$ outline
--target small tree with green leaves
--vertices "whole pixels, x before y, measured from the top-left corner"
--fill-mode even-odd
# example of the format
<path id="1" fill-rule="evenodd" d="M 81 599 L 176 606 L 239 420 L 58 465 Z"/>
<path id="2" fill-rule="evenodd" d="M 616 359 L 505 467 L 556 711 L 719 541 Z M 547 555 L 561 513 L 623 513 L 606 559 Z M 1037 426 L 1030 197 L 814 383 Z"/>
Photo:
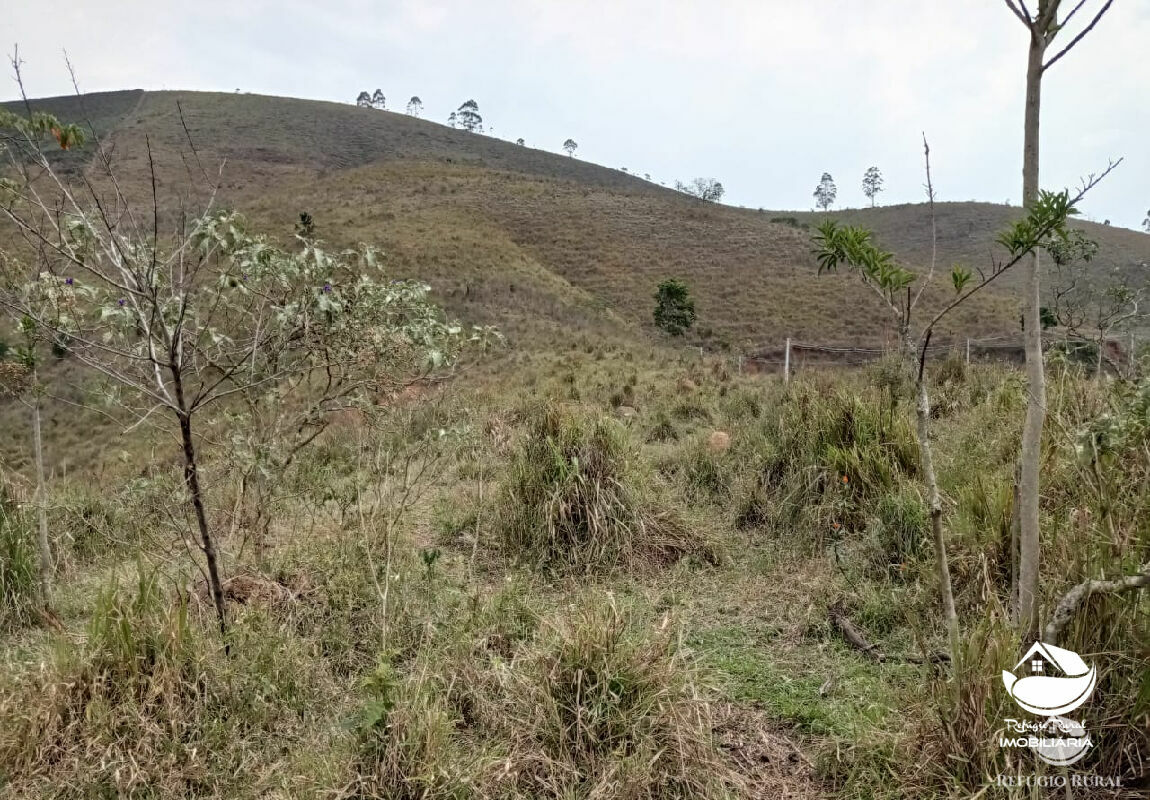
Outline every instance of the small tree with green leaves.
<path id="1" fill-rule="evenodd" d="M 1054 263 L 1051 279 L 1051 306 L 1042 308 L 1063 330 L 1067 338 L 1091 343 L 1095 359 L 1095 375 L 1102 378 L 1106 341 L 1117 331 L 1137 327 L 1144 314 L 1141 308 L 1147 292 L 1146 276 L 1115 268 L 1110 275 L 1100 275 L 1090 267 L 1099 245 L 1078 229 L 1069 231 L 1066 237 L 1053 239 L 1044 247 Z M 1120 372 L 1123 366 L 1112 364 Z"/>
<path id="2" fill-rule="evenodd" d="M 569 156 L 573 156 L 578 147 L 578 145 L 573 139 L 569 138 L 563 143 L 563 148 Z"/>
<path id="3" fill-rule="evenodd" d="M 820 181 L 813 193 L 817 207 L 826 212 L 833 204 L 837 196 L 837 189 L 830 173 L 823 172 Z"/>
<path id="4" fill-rule="evenodd" d="M 295 230 L 297 237 L 308 241 L 316 239 L 316 229 L 313 217 L 306 211 L 300 213 L 298 222 L 296 223 Z"/>
<path id="5" fill-rule="evenodd" d="M 875 165 L 866 170 L 862 182 L 863 193 L 870 201 L 872 209 L 875 205 L 875 198 L 883 189 L 884 180 L 880 170 Z"/>
<path id="6" fill-rule="evenodd" d="M 0 278 L 0 306 L 54 340 L 66 339 L 72 357 L 108 381 L 107 397 L 138 423 L 172 424 L 182 450 L 184 485 L 221 630 L 226 631 L 226 613 L 217 541 L 208 510 L 209 489 L 201 479 L 203 436 L 215 413 L 226 411 L 241 418 L 230 451 L 275 481 L 276 471 L 314 440 L 334 411 L 372 400 L 415 376 L 450 365 L 464 341 L 486 337 L 488 330 L 467 331 L 444 318 L 423 283 L 387 280 L 374 249 L 367 246 L 330 253 L 314 240 L 300 237 L 298 249 L 286 250 L 249 231 L 239 215 L 209 208 L 189 226 L 161 231 L 158 201 L 143 216 L 125 212 L 133 205 L 119 190 L 106 153 L 97 143 L 96 169 L 104 169 L 115 196 L 116 215 L 89 181 L 86 200 L 58 175 L 40 147 L 46 134 L 69 142 L 70 129 L 45 114 L 26 118 L 0 110 L 0 127 L 15 131 L 7 151 L 13 177 L 0 180 L 0 215 L 21 239 L 32 263 L 9 259 Z"/>
<path id="7" fill-rule="evenodd" d="M 654 321 L 657 326 L 672 336 L 682 336 L 694 323 L 696 319 L 695 307 L 686 284 L 676 279 L 667 279 L 660 283 L 655 294 L 656 305 L 654 311 Z"/>
<path id="8" fill-rule="evenodd" d="M 936 271 L 934 255 L 925 276 L 920 276 L 896 263 L 893 254 L 875 245 L 872 232 L 860 227 L 841 225 L 830 218 L 820 225 L 813 239 L 819 274 L 836 271 L 842 266 L 850 271 L 887 307 L 896 325 L 904 364 L 916 389 L 916 426 L 928 502 L 937 569 L 952 659 L 959 650 L 959 628 L 942 525 L 942 500 L 936 477 L 930 431 L 930 394 L 925 372 L 926 352 L 935 328 L 946 316 L 1026 258 L 1036 248 L 1067 238 L 1067 219 L 1078 212 L 1074 206 L 1117 165 L 1112 163 L 1100 176 L 1090 176 L 1073 198 L 1066 192 L 1043 192 L 1023 217 L 997 239 L 1007 253 L 1005 259 L 991 263 L 989 271 L 979 271 L 977 279 L 971 270 L 955 265 L 949 275 L 955 296 L 926 318 L 925 324 L 915 330 L 913 315 Z M 929 148 L 924 141 L 927 191 L 933 241 L 937 242 L 934 207 L 934 194 L 930 171 Z"/>

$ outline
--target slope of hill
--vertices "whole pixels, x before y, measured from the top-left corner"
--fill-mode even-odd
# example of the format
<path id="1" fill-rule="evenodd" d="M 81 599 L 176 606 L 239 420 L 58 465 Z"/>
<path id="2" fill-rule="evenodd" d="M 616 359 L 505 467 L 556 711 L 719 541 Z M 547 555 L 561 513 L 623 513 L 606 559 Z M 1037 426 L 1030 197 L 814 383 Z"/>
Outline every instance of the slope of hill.
<path id="1" fill-rule="evenodd" d="M 1017 658 L 1019 633 L 1003 621 L 1019 583 L 1011 577 L 1015 468 L 1026 390 L 1016 371 L 997 364 L 931 363 L 929 438 L 911 424 L 912 388 L 888 370 L 800 372 L 790 383 L 686 350 L 651 329 L 654 285 L 672 274 L 691 284 L 701 319 L 685 342 L 736 348 L 796 337 L 830 343 L 881 340 L 887 316 L 850 275 L 818 277 L 809 252 L 812 216 L 707 205 L 616 171 L 379 111 L 272 98 L 178 93 L 125 93 L 81 98 L 128 194 L 150 203 L 156 176 L 165 227 L 202 208 L 212 173 L 222 174 L 217 202 L 244 210 L 258 229 L 287 240 L 303 210 L 330 244 L 379 243 L 394 274 L 427 279 L 457 316 L 500 325 L 514 348 L 401 391 L 353 393 L 319 433 L 307 381 L 328 359 L 297 372 L 284 358 L 250 404 L 202 404 L 173 439 L 174 415 L 159 410 L 133 422 L 66 348 L 42 359 L 48 484 L 34 492 L 31 411 L 0 398 L 0 779 L 5 797 L 405 797 L 500 800 L 547 797 L 853 800 L 987 795 L 987 777 L 1037 768 L 1035 779 L 1063 774 L 997 745 L 1003 705 L 988 694 L 992 678 Z M 1150 757 L 1142 696 L 1150 653 L 1150 594 L 1097 592 L 1077 607 L 1067 603 L 1106 575 L 1126 587 L 1150 546 L 1144 488 L 1150 480 L 1144 410 L 1126 384 L 1052 368 L 1040 509 L 1043 544 L 1038 594 L 1049 642 L 1098 657 L 1108 679 L 1090 717 L 1106 724 L 1083 766 L 1128 787 L 1143 785 Z M 939 206 L 941 260 L 979 264 L 1013 210 L 978 203 Z M 921 205 L 841 214 L 869 226 L 907 265 L 922 268 L 930 242 Z M 1015 331 L 1016 302 L 1006 281 L 950 320 L 952 335 Z M 1144 256 L 1150 237 L 1092 229 L 1102 241 L 1101 267 L 1128 265 Z M 192 344 L 195 378 L 221 382 L 245 374 Z M 1106 470 L 1077 458 L 1075 443 L 1105 423 Z M 959 645 L 940 610 L 938 553 L 947 553 Z M 135 225 L 93 167 L 85 174 L 121 230 Z M 406 367 L 349 357 L 355 376 L 409 377 Z M 340 327 L 340 334 L 392 342 L 387 320 L 378 328 Z M 192 531 L 219 563 L 222 581 L 205 574 Z M 231 303 L 263 291 L 224 279 Z M 50 100 L 64 118 L 82 117 L 79 100 Z M 0 246 L 19 259 L 22 243 L 0 225 Z M 84 150 L 61 161 L 76 178 Z M 149 336 L 143 325 L 125 326 L 129 342 Z M 302 289 L 322 298 L 323 275 Z M 37 561 L 55 586 L 37 585 Z"/>
<path id="2" fill-rule="evenodd" d="M 718 348 L 740 348 L 793 336 L 824 341 L 880 340 L 887 332 L 887 312 L 846 276 L 817 278 L 809 252 L 809 230 L 769 221 L 782 215 L 810 224 L 814 214 L 749 210 L 704 204 L 623 172 L 399 114 L 340 104 L 251 95 L 181 92 L 123 92 L 32 101 L 66 118 L 89 117 L 114 146 L 116 165 L 129 185 L 148 186 L 146 134 L 156 160 L 163 193 L 186 194 L 189 182 L 201 181 L 196 160 L 210 174 L 223 164 L 219 201 L 241 209 L 272 232 L 287 236 L 300 211 L 312 213 L 324 237 L 337 244 L 371 240 L 389 250 L 396 271 L 429 280 L 454 313 L 501 325 L 524 344 L 546 342 L 575 328 L 630 335 L 651 329 L 652 294 L 658 281 L 671 275 L 686 280 L 697 297 L 700 322 L 689 343 Z M 995 251 L 994 237 L 1019 210 L 985 203 L 944 203 L 937 206 L 940 264 L 986 265 Z M 840 212 L 837 217 L 874 227 L 881 242 L 913 268 L 930 258 L 929 217 L 921 204 Z M 1015 281 L 1007 280 L 949 322 L 955 334 L 986 335 L 1016 331 Z M 1082 222 L 1101 245 L 1097 269 L 1130 269 L 1150 259 L 1150 236 Z"/>

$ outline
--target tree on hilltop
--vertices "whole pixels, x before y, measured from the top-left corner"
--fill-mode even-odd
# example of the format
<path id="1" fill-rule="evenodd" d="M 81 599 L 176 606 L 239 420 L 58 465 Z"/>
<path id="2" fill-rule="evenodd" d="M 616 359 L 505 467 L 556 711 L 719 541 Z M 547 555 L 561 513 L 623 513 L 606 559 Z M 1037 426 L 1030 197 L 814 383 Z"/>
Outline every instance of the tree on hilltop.
<path id="1" fill-rule="evenodd" d="M 371 95 L 366 91 L 361 91 L 357 97 L 356 104 L 360 107 L 371 107 L 372 102 Z"/>
<path id="2" fill-rule="evenodd" d="M 473 99 L 469 99 L 462 104 L 457 111 L 453 113 L 455 120 L 459 127 L 470 132 L 482 132 L 483 128 L 483 119 L 479 112 L 479 108 L 477 102 Z"/>
<path id="3" fill-rule="evenodd" d="M 579 145 L 572 139 L 568 138 L 563 144 L 562 146 L 569 156 L 573 156 Z"/>
<path id="4" fill-rule="evenodd" d="M 705 202 L 719 202 L 725 193 L 723 185 L 716 179 L 699 177 L 687 184 L 676 180 L 675 186 L 676 190 L 683 192 Z"/>
<path id="5" fill-rule="evenodd" d="M 833 204 L 837 196 L 837 189 L 832 176 L 828 173 L 824 172 L 821 177 L 820 181 L 813 193 L 817 207 L 826 212 Z"/>
<path id="6" fill-rule="evenodd" d="M 875 197 L 879 192 L 883 191 L 883 186 L 884 180 L 880 171 L 875 165 L 866 170 L 862 182 L 862 188 L 865 196 L 870 200 L 872 209 L 875 205 Z"/>
<path id="7" fill-rule="evenodd" d="M 386 106 L 386 100 L 384 95 L 381 90 L 377 88 L 371 98 L 370 103 L 372 107 L 381 110 L 385 110 Z"/>
<path id="8" fill-rule="evenodd" d="M 418 118 L 422 110 L 423 106 L 421 99 L 417 96 L 412 96 L 408 102 L 406 108 L 406 112 L 407 114 Z"/>

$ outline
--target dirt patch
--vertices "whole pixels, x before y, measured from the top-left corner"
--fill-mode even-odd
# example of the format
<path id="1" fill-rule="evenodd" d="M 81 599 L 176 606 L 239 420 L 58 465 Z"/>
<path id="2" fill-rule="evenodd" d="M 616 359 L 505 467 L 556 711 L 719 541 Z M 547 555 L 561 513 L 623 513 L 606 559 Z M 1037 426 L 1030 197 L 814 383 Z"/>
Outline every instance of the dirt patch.
<path id="1" fill-rule="evenodd" d="M 744 776 L 747 782 L 747 797 L 757 799 L 785 800 L 790 797 L 805 800 L 830 797 L 830 792 L 817 781 L 811 762 L 791 739 L 779 730 L 763 709 L 748 705 L 720 704 L 715 707 L 713 731 L 717 745 L 730 760 L 734 769 Z"/>
<path id="2" fill-rule="evenodd" d="M 232 576 L 223 581 L 222 589 L 226 602 L 246 605 L 250 604 L 273 606 L 293 602 L 303 595 L 310 594 L 312 589 L 310 583 L 304 575 L 294 576 L 282 582 L 252 573 L 243 572 Z M 210 593 L 207 583 L 201 579 L 195 586 L 192 596 L 201 603 L 209 603 Z"/>

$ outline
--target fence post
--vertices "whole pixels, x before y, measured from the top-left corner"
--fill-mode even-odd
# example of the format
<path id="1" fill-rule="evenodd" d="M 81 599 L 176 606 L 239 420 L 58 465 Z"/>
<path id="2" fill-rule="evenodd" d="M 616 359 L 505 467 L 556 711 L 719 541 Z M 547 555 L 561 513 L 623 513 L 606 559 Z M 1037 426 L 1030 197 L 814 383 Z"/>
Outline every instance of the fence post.
<path id="1" fill-rule="evenodd" d="M 784 368 L 784 385 L 789 385 L 790 369 L 791 341 L 790 337 L 787 337 L 785 349 Z"/>
<path id="2" fill-rule="evenodd" d="M 966 343 L 965 360 L 967 365 L 971 364 L 970 363 L 970 339 L 968 336 L 966 339 Z"/>

